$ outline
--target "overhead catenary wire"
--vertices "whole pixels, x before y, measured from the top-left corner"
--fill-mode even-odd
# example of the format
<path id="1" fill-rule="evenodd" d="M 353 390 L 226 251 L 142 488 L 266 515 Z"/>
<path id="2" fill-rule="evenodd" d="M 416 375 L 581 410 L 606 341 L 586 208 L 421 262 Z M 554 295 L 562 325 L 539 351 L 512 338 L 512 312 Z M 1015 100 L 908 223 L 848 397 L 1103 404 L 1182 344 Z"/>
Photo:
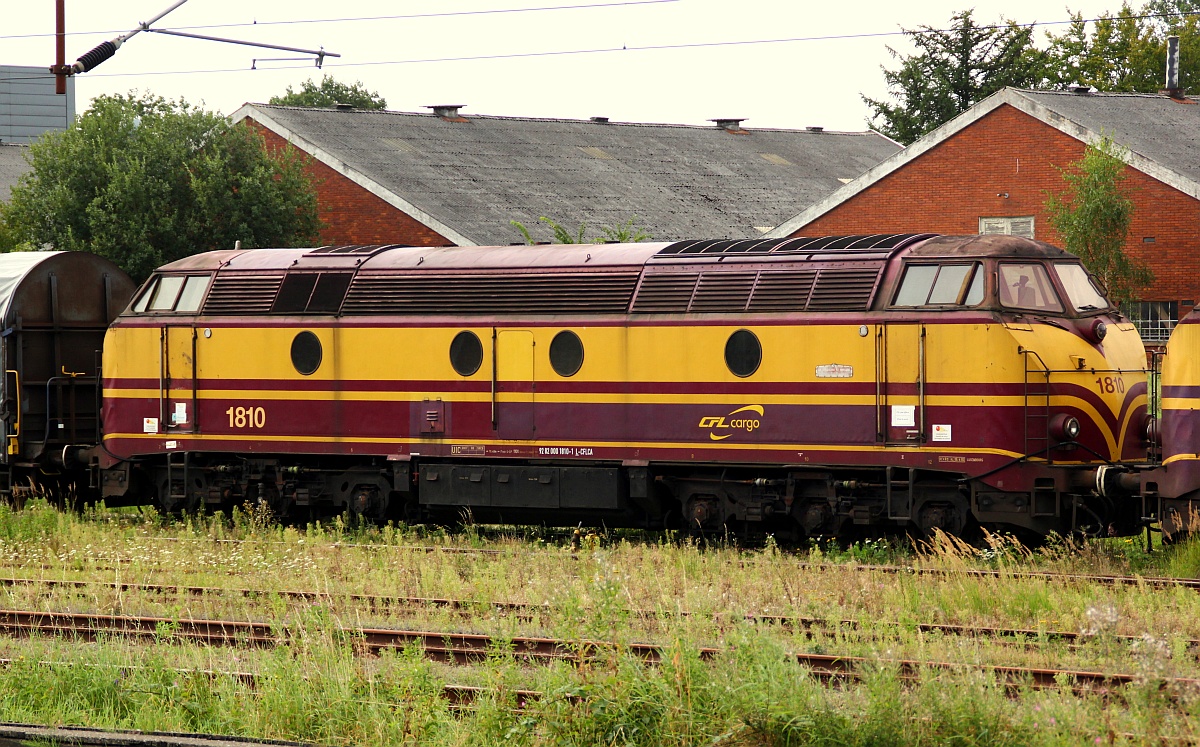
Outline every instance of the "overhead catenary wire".
<path id="1" fill-rule="evenodd" d="M 604 2 L 564 5 L 502 8 L 466 11 L 446 11 L 429 13 L 313 19 L 294 19 L 271 21 L 257 21 L 216 24 L 206 24 L 166 27 L 175 31 L 227 28 L 241 28 L 277 25 L 321 24 L 351 22 L 375 22 L 389 20 L 412 20 L 464 16 L 470 16 L 605 8 L 675 3 L 681 0 L 618 0 L 614 2 Z M 33 39 L 54 36 L 53 33 L 0 35 L 0 39 Z M 119 33 L 123 29 L 110 29 L 76 32 L 69 32 L 67 36 L 74 36 Z"/>
<path id="2" fill-rule="evenodd" d="M 673 50 L 829 41 L 841 41 L 903 36 L 913 34 L 948 33 L 954 29 L 924 29 L 889 31 L 746 40 L 729 40 L 702 42 L 686 42 L 667 44 L 628 45 L 560 50 L 550 50 L 373 61 L 328 63 L 326 67 L 333 68 L 485 61 L 530 58 Z M 214 74 L 246 72 L 248 67 L 157 71 L 102 74 L 91 77 L 112 77 L 158 75 Z M 1093 23 L 1104 18 L 1089 18 L 1012 24 L 1020 28 L 1074 24 L 1078 22 Z M 1142 15 L 1137 18 L 1182 17 L 1200 15 L 1200 11 Z M 1009 28 L 1007 23 L 975 27 L 982 30 Z M 294 69 L 307 66 L 286 65 L 268 68 L 272 71 Z"/>

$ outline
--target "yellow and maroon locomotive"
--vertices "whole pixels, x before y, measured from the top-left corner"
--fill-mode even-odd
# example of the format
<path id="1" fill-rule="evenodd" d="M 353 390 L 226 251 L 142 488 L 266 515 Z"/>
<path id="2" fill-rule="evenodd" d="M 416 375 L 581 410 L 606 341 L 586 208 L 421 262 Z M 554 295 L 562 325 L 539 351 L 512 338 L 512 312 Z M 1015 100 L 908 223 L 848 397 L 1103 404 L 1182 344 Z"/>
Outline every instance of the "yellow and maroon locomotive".
<path id="1" fill-rule="evenodd" d="M 1168 542 L 1200 531 L 1200 311 L 1194 311 L 1179 322 L 1172 333 L 1160 362 L 1159 376 L 1161 413 L 1154 425 L 1152 437 L 1159 448 L 1154 468 L 1141 473 L 1141 484 L 1144 497 L 1150 505 L 1158 505 L 1162 531 Z"/>
<path id="2" fill-rule="evenodd" d="M 1075 257 L 1041 242 L 1006 236 L 905 235 L 630 244 L 444 248 L 369 246 L 217 251 L 174 262 L 155 273 L 109 330 L 104 351 L 105 447 L 100 455 L 102 493 L 109 501 L 150 497 L 171 511 L 263 500 L 280 513 L 349 511 L 369 517 L 472 514 L 477 520 L 714 528 L 728 524 L 813 535 L 882 528 L 960 533 L 978 525 L 1033 531 L 1133 533 L 1145 512 L 1137 499 L 1122 498 L 1118 465 L 1145 461 L 1146 354 L 1135 329 L 1104 297 Z"/>

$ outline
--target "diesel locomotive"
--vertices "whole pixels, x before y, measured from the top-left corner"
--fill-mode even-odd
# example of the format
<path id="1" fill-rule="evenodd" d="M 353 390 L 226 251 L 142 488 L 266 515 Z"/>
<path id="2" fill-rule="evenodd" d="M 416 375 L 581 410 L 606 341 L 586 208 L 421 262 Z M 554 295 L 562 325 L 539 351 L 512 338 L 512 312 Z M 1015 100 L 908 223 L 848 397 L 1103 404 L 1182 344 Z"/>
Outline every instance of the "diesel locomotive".
<path id="1" fill-rule="evenodd" d="M 1151 430 L 1151 439 L 1156 450 L 1153 468 L 1140 473 L 1141 491 L 1148 502 L 1159 506 L 1160 526 L 1166 541 L 1177 540 L 1200 531 L 1200 434 L 1200 312 L 1193 311 L 1180 321 L 1172 332 L 1163 356 L 1158 360 L 1161 412 Z"/>
<path id="2" fill-rule="evenodd" d="M 215 251 L 165 265 L 150 278 L 108 328 L 103 350 L 103 440 L 74 459 L 90 464 L 96 494 L 111 503 L 154 501 L 165 510 L 221 509 L 249 501 L 267 503 L 280 517 L 349 512 L 363 517 L 417 520 L 470 516 L 479 521 L 714 529 L 732 526 L 813 536 L 885 530 L 963 534 L 979 527 L 1046 533 L 1130 534 L 1151 514 L 1135 468 L 1148 460 L 1146 352 L 1133 325 L 1108 301 L 1076 257 L 1044 243 L 1016 237 L 906 234 L 771 240 L 497 247 L 360 246 Z"/>

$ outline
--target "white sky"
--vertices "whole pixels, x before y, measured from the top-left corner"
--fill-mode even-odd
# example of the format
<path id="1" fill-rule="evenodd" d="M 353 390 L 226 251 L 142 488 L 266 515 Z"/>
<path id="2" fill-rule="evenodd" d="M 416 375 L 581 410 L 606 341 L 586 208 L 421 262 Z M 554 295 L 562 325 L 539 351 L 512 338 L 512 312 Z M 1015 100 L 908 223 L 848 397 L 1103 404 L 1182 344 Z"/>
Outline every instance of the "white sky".
<path id="1" fill-rule="evenodd" d="M 797 0 L 639 0 L 568 0 L 447 0 L 421 3 L 410 0 L 342 0 L 333 4 L 286 0 L 190 0 L 153 27 L 339 53 L 319 72 L 308 59 L 268 63 L 261 58 L 298 57 L 291 53 L 146 33 L 138 34 L 100 67 L 76 77 L 76 107 L 81 113 L 94 95 L 142 90 L 230 114 L 246 101 L 262 102 L 325 72 L 344 82 L 360 81 L 386 98 L 390 110 L 421 111 L 430 104 L 465 104 L 464 114 L 576 118 L 605 115 L 616 121 L 700 124 L 717 117 L 746 117 L 745 127 L 865 129 L 868 112 L 859 95 L 879 97 L 886 93 L 880 66 L 896 67 L 885 47 L 910 51 L 903 37 L 883 35 L 922 25 L 944 28 L 953 12 L 974 6 L 976 21 L 1060 22 L 1069 19 L 1068 6 L 1030 0 L 917 0 L 860 0 L 850 3 Z M 97 44 L 152 18 L 177 0 L 66 0 L 68 64 Z M 54 63 L 54 0 L 6 2 L 0 31 L 0 64 L 47 65 Z M 1071 0 L 1069 8 L 1089 18 L 1119 8 L 1118 0 Z M 645 47 L 804 38 L 809 40 L 667 49 Z M 522 12 L 478 13 L 489 9 L 576 8 Z M 438 17 L 385 19 L 381 16 L 460 13 Z M 1037 38 L 1064 30 L 1062 25 L 1039 27 Z M 551 54 L 578 50 L 615 50 L 577 54 Z"/>

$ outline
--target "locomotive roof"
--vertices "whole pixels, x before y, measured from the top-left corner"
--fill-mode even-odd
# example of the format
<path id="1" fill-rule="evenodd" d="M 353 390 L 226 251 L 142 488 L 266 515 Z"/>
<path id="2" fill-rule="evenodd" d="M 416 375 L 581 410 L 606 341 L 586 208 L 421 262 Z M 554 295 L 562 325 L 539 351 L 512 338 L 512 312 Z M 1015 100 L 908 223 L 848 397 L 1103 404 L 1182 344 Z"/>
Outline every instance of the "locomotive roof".
<path id="1" fill-rule="evenodd" d="M 1071 253 L 1047 243 L 1027 238 L 998 234 L 955 236 L 938 236 L 913 247 L 910 252 L 910 256 L 945 257 L 987 257 L 996 256 L 1019 257 L 1033 257 L 1045 259 L 1056 259 L 1075 258 Z"/>
<path id="2" fill-rule="evenodd" d="M 974 257 L 997 256 L 1038 257 L 1052 259 L 1072 257 L 1068 252 L 1040 241 L 1004 235 L 940 236 L 933 234 L 886 234 L 846 237 L 802 237 L 782 239 L 684 241 L 667 243 L 518 245 L 491 247 L 420 247 L 397 245 L 367 245 L 225 250 L 203 253 L 179 260 L 160 269 L 170 272 L 223 271 L 283 271 L 291 269 L 339 269 L 449 271 L 504 269 L 539 271 L 571 268 L 628 267 L 665 264 L 717 262 L 741 258 L 756 261 L 771 257 L 816 261 L 884 260 L 905 250 L 914 257 Z"/>
<path id="3" fill-rule="evenodd" d="M 213 315 L 307 312 L 351 314 L 476 313 L 658 313 L 766 311 L 850 311 L 871 309 L 890 268 L 900 256 L 955 259 L 995 256 L 1055 259 L 1071 255 L 1044 243 L 1010 236 L 939 237 L 930 233 L 781 239 L 684 241 L 669 243 L 585 244 L 485 247 L 333 246 L 315 248 L 228 250 L 196 255 L 165 266 L 161 271 L 173 273 L 215 273 L 199 313 Z"/>

